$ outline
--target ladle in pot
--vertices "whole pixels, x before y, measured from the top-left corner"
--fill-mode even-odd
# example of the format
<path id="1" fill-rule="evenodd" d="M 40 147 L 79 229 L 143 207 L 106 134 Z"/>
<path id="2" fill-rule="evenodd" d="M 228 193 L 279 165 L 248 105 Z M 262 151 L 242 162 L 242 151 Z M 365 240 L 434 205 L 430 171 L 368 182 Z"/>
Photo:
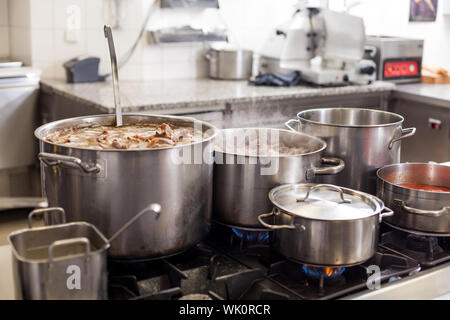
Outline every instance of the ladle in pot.
<path id="1" fill-rule="evenodd" d="M 105 24 L 104 29 L 105 38 L 107 38 L 111 62 L 112 74 L 113 87 L 114 95 L 115 108 L 116 118 L 116 126 L 122 126 L 123 124 L 122 117 L 122 113 L 120 99 L 119 86 L 117 61 L 115 49 L 113 39 L 111 26 Z"/>

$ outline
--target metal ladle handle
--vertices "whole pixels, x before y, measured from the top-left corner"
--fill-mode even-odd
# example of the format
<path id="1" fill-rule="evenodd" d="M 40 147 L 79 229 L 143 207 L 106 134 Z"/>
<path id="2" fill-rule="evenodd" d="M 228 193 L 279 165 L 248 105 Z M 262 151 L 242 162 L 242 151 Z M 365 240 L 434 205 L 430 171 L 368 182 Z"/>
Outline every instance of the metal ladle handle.
<path id="1" fill-rule="evenodd" d="M 350 199 L 345 199 L 344 197 L 344 193 L 343 189 L 337 186 L 332 185 L 328 184 L 319 184 L 310 188 L 307 192 L 304 198 L 299 198 L 298 197 L 297 202 L 302 202 L 306 201 L 309 197 L 311 192 L 315 190 L 321 189 L 325 189 L 339 192 L 340 193 L 341 203 L 350 203 L 353 201 Z"/>
<path id="2" fill-rule="evenodd" d="M 122 111 L 121 107 L 119 87 L 118 70 L 117 59 L 114 44 L 111 27 L 105 24 L 104 29 L 105 38 L 107 38 L 111 62 L 112 74 L 113 87 L 115 107 L 116 119 L 116 126 L 123 126 L 122 115 Z"/>
<path id="3" fill-rule="evenodd" d="M 161 205 L 156 203 L 153 203 L 148 206 L 142 210 L 131 219 L 117 231 L 108 239 L 109 244 L 110 243 L 116 239 L 120 234 L 135 222 L 144 214 L 149 212 L 153 212 L 158 217 L 161 212 Z"/>

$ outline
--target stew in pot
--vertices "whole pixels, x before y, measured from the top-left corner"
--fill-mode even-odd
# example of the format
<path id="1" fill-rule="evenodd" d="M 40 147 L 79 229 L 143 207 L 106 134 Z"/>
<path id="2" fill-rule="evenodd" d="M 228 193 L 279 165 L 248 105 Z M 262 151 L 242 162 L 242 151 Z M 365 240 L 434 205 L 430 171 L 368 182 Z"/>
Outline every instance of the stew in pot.
<path id="1" fill-rule="evenodd" d="M 126 125 L 118 127 L 110 125 L 102 125 L 96 124 L 88 126 L 63 128 L 50 134 L 44 139 L 49 142 L 70 147 L 94 149 L 147 149 L 160 148 L 193 143 L 202 140 L 203 135 L 202 132 L 191 127 L 176 126 L 170 124 L 164 123 L 159 125 L 145 124 L 140 124 Z"/>

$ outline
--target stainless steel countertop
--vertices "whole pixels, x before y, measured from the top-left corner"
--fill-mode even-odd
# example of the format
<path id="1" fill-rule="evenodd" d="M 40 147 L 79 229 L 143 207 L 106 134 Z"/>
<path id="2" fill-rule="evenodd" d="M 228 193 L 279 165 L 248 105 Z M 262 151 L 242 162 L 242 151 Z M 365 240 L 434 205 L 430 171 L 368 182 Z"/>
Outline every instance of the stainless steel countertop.
<path id="1" fill-rule="evenodd" d="M 0 300 L 11 300 L 15 298 L 13 277 L 12 270 L 12 255 L 11 250 L 9 245 L 0 246 Z"/>
<path id="2" fill-rule="evenodd" d="M 393 93 L 394 97 L 407 99 L 428 104 L 430 104 L 443 107 L 450 108 L 450 84 L 432 84 L 419 83 L 415 84 L 411 84 L 397 85 Z"/>

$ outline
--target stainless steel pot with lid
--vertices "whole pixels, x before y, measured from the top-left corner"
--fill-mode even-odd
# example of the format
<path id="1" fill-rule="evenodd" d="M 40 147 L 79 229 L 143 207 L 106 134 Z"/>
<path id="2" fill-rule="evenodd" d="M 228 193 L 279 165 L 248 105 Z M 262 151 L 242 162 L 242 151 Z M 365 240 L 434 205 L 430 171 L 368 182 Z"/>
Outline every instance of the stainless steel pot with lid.
<path id="1" fill-rule="evenodd" d="M 275 230 L 274 248 L 288 258 L 301 263 L 322 266 L 348 266 L 362 263 L 374 255 L 378 241 L 379 224 L 382 218 L 394 214 L 391 210 L 385 208 L 381 200 L 369 194 L 346 188 L 325 184 L 298 184 L 294 185 L 282 185 L 271 190 L 268 197 L 274 206 L 273 211 L 259 216 L 258 218 L 262 226 Z M 267 218 L 272 218 L 272 223 L 267 222 Z"/>

